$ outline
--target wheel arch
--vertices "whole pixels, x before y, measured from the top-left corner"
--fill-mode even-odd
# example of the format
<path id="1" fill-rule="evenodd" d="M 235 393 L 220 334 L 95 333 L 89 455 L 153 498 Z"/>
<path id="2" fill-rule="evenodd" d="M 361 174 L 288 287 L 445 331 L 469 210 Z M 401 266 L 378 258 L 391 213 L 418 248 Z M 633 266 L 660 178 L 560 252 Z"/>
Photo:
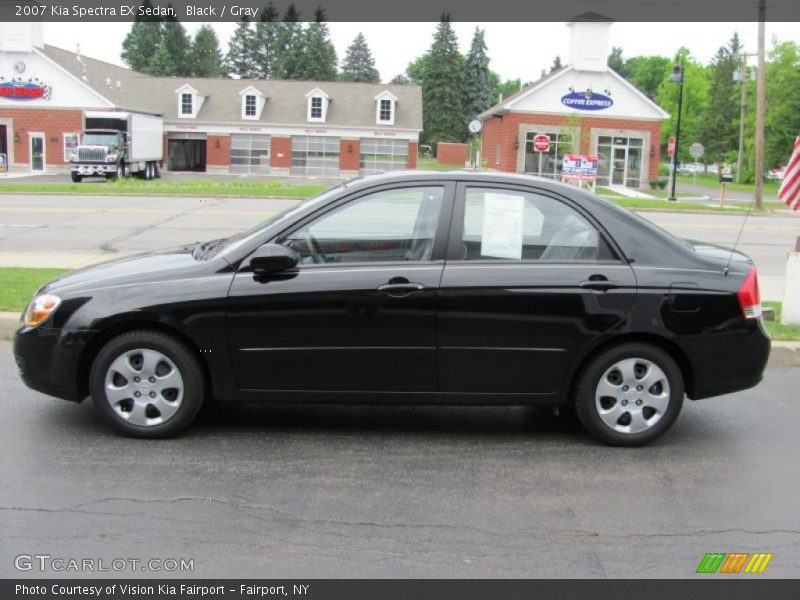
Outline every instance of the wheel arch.
<path id="1" fill-rule="evenodd" d="M 638 332 L 632 332 L 606 339 L 588 348 L 581 358 L 569 373 L 566 388 L 567 392 L 562 398 L 562 403 L 568 403 L 572 401 L 579 379 L 578 375 L 587 367 L 596 356 L 612 347 L 629 343 L 643 343 L 655 346 L 666 352 L 677 364 L 682 376 L 686 394 L 691 398 L 694 394 L 694 372 L 688 357 L 678 345 L 665 337 L 650 333 Z"/>

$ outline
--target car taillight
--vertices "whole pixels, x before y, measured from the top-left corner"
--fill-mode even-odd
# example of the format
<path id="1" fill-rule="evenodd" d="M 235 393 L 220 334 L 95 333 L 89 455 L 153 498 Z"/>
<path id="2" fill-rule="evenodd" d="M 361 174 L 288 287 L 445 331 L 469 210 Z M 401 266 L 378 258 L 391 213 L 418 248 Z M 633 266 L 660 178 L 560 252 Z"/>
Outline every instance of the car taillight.
<path id="1" fill-rule="evenodd" d="M 745 319 L 751 319 L 761 317 L 761 307 L 756 268 L 751 265 L 744 281 L 738 292 L 738 299 Z"/>

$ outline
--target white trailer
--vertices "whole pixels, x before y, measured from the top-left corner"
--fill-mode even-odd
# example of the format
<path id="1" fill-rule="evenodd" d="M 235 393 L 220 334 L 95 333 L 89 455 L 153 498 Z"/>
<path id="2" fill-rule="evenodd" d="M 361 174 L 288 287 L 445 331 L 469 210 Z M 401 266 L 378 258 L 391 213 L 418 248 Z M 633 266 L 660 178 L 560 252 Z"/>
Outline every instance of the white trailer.
<path id="1" fill-rule="evenodd" d="M 86 176 L 104 176 L 108 179 L 133 175 L 146 179 L 152 179 L 159 176 L 159 166 L 163 158 L 163 119 L 159 116 L 127 111 L 85 111 L 83 117 L 84 129 L 80 136 L 78 145 L 74 148 L 70 157 L 72 181 L 79 182 Z"/>

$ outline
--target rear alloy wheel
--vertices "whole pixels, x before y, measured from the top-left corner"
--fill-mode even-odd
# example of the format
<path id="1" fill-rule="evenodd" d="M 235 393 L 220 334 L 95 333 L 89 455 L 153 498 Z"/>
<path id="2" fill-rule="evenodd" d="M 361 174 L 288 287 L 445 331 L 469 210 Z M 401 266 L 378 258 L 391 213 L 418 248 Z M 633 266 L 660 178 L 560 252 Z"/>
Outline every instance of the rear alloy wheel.
<path id="1" fill-rule="evenodd" d="M 684 396 L 683 379 L 679 368 L 671 356 L 659 348 L 646 344 L 633 343 L 618 346 L 605 351 L 595 358 L 582 373 L 576 390 L 575 403 L 576 411 L 581 422 L 589 432 L 606 443 L 621 446 L 639 446 L 649 443 L 662 435 L 671 427 L 681 410 Z"/>
<path id="2" fill-rule="evenodd" d="M 138 437 L 166 437 L 176 434 L 191 423 L 201 408 L 205 391 L 202 370 L 193 352 L 171 336 L 151 331 L 137 331 L 118 336 L 106 344 L 95 359 L 90 376 L 91 395 L 100 413 L 116 428 L 126 434 Z"/>

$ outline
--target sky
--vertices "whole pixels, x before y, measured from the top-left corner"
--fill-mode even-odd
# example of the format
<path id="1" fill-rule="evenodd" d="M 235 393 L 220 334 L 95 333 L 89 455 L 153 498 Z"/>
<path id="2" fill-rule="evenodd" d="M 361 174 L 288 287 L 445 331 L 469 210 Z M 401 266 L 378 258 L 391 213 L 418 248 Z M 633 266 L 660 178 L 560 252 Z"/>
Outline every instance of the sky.
<path id="1" fill-rule="evenodd" d="M 462 52 L 467 53 L 476 25 L 485 29 L 490 65 L 504 80 L 521 78 L 524 82 L 538 79 L 542 69 L 548 69 L 557 54 L 564 64 L 568 62 L 568 27 L 563 23 L 476 23 L 456 22 L 454 26 Z M 611 28 L 611 45 L 623 47 L 623 56 L 653 55 L 673 56 L 679 47 L 687 46 L 697 60 L 708 63 L 720 46 L 727 43 L 734 31 L 738 32 L 747 52 L 755 52 L 757 40 L 757 23 L 637 23 L 617 22 Z M 328 24 L 340 63 L 357 32 L 362 32 L 366 38 L 384 83 L 404 71 L 408 63 L 429 49 L 436 23 L 355 23 L 336 22 Z M 79 42 L 84 55 L 123 64 L 119 58 L 122 41 L 130 28 L 130 23 L 51 23 L 44 23 L 44 42 L 73 51 Z M 766 23 L 767 51 L 774 40 L 800 42 L 800 23 Z M 236 23 L 213 23 L 223 50 L 235 27 Z M 199 27 L 201 23 L 184 23 L 191 34 Z"/>

